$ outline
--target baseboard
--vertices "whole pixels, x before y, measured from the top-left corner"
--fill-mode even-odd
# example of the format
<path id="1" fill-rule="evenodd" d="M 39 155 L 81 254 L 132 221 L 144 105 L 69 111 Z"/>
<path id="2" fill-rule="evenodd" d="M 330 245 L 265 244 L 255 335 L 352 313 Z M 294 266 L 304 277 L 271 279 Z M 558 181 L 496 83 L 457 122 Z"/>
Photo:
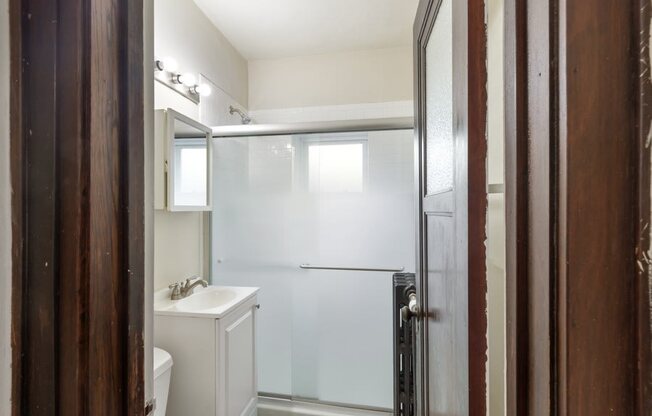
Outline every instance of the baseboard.
<path id="1" fill-rule="evenodd" d="M 260 396 L 258 400 L 258 416 L 286 416 L 290 415 L 297 416 L 388 416 L 394 414 L 390 409 L 370 409 L 312 402 L 293 400 L 287 398 Z"/>

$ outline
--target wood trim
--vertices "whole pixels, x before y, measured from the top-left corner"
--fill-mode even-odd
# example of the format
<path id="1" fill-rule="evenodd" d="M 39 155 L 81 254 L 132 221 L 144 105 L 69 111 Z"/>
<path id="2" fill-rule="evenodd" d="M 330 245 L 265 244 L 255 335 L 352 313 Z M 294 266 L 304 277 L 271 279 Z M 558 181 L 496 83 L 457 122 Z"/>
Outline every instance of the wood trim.
<path id="1" fill-rule="evenodd" d="M 649 36 L 650 18 L 649 2 L 583 1 L 558 0 L 547 3 L 510 0 L 506 1 L 506 156 L 508 380 L 507 415 L 596 414 L 608 408 L 616 414 L 651 414 L 649 233 L 650 213 L 650 152 L 648 141 L 650 118 Z"/>
<path id="2" fill-rule="evenodd" d="M 506 238 L 506 412 L 508 416 L 525 415 L 528 411 L 528 361 L 529 337 L 518 335 L 529 333 L 528 293 L 528 197 L 528 170 L 527 117 L 528 113 L 527 90 L 527 24 L 526 2 L 519 0 L 505 0 L 505 57 L 504 61 L 505 75 L 505 184 Z"/>
<path id="3" fill-rule="evenodd" d="M 84 249 L 89 245 L 88 221 L 89 202 L 84 193 L 89 189 L 90 183 L 88 172 L 89 147 L 86 138 L 90 135 L 89 126 L 82 113 L 77 111 L 63 111 L 58 114 L 56 134 L 70 139 L 59 141 L 55 156 L 60 161 L 65 154 L 65 162 L 59 162 L 57 169 L 58 182 L 57 187 L 59 205 L 57 215 L 60 234 L 57 238 L 60 252 L 68 257 L 58 262 L 58 273 L 66 278 L 59 279 L 58 324 L 59 338 L 64 342 L 78 339 L 78 348 L 60 347 L 58 359 L 61 363 L 79 363 L 79 365 L 61 365 L 58 370 L 60 378 L 69 382 L 57 384 L 61 402 L 66 403 L 71 414 L 88 414 L 89 410 L 86 399 L 89 395 L 89 386 L 79 374 L 86 374 L 89 357 L 88 353 L 87 308 L 88 286 L 86 278 L 89 272 L 89 261 Z M 85 50 L 88 46 L 88 39 L 84 32 L 83 19 L 87 12 L 87 7 L 80 3 L 68 2 L 59 6 L 58 20 L 66 30 L 58 30 L 59 35 L 56 60 L 69 63 L 72 68 L 57 75 L 57 99 L 54 104 L 58 107 L 72 109 L 82 108 L 89 99 L 88 90 L 89 77 L 84 68 Z"/>
<path id="4" fill-rule="evenodd" d="M 22 9 L 22 0 L 10 0 L 9 7 L 10 29 L 10 156 L 10 164 L 12 195 L 11 199 L 12 243 L 12 300 L 11 311 L 12 315 L 11 326 L 12 371 L 11 406 L 12 416 L 20 415 L 20 398 L 23 392 L 21 375 L 23 370 L 21 356 L 22 346 L 22 334 L 23 253 L 24 224 L 23 217 L 24 195 L 23 188 L 24 179 L 23 170 L 24 159 L 23 130 L 23 113 L 22 92 L 23 78 L 21 61 L 22 57 L 22 35 L 21 31 Z"/>
<path id="5" fill-rule="evenodd" d="M 424 144 L 421 139 L 421 132 L 425 130 L 425 116 L 424 111 L 426 99 L 425 90 L 425 72 L 423 68 L 425 64 L 425 52 L 422 47 L 423 39 L 427 37 L 432 29 L 432 17 L 441 5 L 441 1 L 425 1 L 421 0 L 418 6 L 413 31 L 414 44 L 413 49 L 413 58 L 415 133 L 415 147 L 416 151 L 415 164 L 426 167 Z M 416 378 L 417 382 L 416 395 L 416 414 L 421 415 L 428 414 L 428 371 L 429 365 L 427 352 L 428 348 L 427 340 L 428 334 L 428 327 L 424 319 L 418 319 L 418 332 L 422 334 L 416 343 Z M 417 216 L 417 233 L 424 229 L 425 221 L 422 214 L 424 206 L 422 195 L 425 189 L 424 176 L 416 167 L 415 193 Z M 422 257 L 425 250 L 424 243 L 421 238 L 417 236 L 416 270 L 418 295 L 422 303 L 427 302 L 427 291 L 420 282 L 420 277 L 423 273 Z"/>
<path id="6" fill-rule="evenodd" d="M 86 2 L 10 0 L 11 43 L 11 143 L 13 263 L 12 322 L 12 414 L 142 415 L 144 411 L 143 323 L 144 251 L 143 8 L 141 0 L 114 0 Z"/>
<path id="7" fill-rule="evenodd" d="M 468 51 L 468 102 L 467 106 L 468 118 L 468 259 L 469 263 L 468 276 L 469 362 L 469 415 L 487 415 L 487 370 L 488 348 L 487 295 L 488 287 L 487 278 L 486 245 L 487 209 L 488 205 L 487 192 L 487 108 L 488 101 L 487 84 L 487 35 L 485 21 L 485 0 L 469 0 L 467 13 Z"/>
<path id="8" fill-rule="evenodd" d="M 125 36 L 121 47 L 126 53 L 122 76 L 127 81 L 126 98 L 123 103 L 127 110 L 127 123 L 121 144 L 123 151 L 127 153 L 127 161 L 122 176 L 127 194 L 126 227 L 125 233 L 128 241 L 126 269 L 122 272 L 128 277 L 128 299 L 127 303 L 128 325 L 127 361 L 130 365 L 127 371 L 127 415 L 141 415 L 145 406 L 145 368 L 144 364 L 145 296 L 145 140 L 144 120 L 145 116 L 144 75 L 148 68 L 144 68 L 144 15 L 143 0 L 128 0 Z M 140 45 L 140 47 L 130 47 L 130 45 Z M 139 139 L 133 143 L 133 137 Z"/>
<path id="9" fill-rule="evenodd" d="M 652 222 L 652 208 L 651 204 L 652 180 L 650 140 L 652 129 L 652 63 L 650 57 L 650 42 L 652 15 L 649 0 L 639 0 L 637 9 L 638 15 L 636 33 L 638 34 L 639 54 L 637 61 L 639 78 L 637 95 L 638 176 L 638 203 L 636 216 L 639 221 L 636 233 L 637 248 L 636 252 L 638 277 L 637 311 L 638 329 L 638 339 L 637 343 L 639 366 L 641 370 L 638 375 L 637 386 L 638 414 L 645 415 L 652 414 L 652 268 L 650 262 L 650 239 Z"/>
<path id="10" fill-rule="evenodd" d="M 424 52 L 421 46 L 423 37 L 427 36 L 426 30 L 431 30 L 431 26 L 427 24 L 428 16 L 434 13 L 429 9 L 440 6 L 441 2 L 425 1 L 420 0 L 418 6 L 413 29 L 413 81 L 415 136 L 415 166 L 425 166 L 426 164 L 424 145 L 420 138 L 421 132 L 425 130 L 425 119 L 423 110 L 425 106 L 425 75 L 422 69 L 424 65 Z M 424 319 L 419 319 L 417 323 L 421 337 L 417 337 L 415 354 L 416 364 L 416 415 L 424 415 L 428 413 L 428 363 L 427 346 L 428 329 Z M 414 191 L 417 216 L 416 224 L 418 234 L 424 229 L 423 202 L 422 194 L 425 188 L 425 184 L 420 170 L 415 167 L 415 186 Z M 425 248 L 421 237 L 417 235 L 416 265 L 417 287 L 418 295 L 422 303 L 427 300 L 427 294 L 425 288 L 419 283 L 420 277 L 423 273 L 422 258 Z"/>

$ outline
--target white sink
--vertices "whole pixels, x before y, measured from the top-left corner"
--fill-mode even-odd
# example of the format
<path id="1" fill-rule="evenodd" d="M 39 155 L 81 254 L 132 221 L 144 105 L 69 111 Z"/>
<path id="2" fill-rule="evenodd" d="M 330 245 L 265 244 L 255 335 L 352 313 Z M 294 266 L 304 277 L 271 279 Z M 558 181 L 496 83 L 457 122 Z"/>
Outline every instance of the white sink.
<path id="1" fill-rule="evenodd" d="M 155 292 L 154 307 L 155 314 L 160 315 L 188 316 L 220 318 L 236 308 L 242 303 L 256 294 L 259 288 L 245 287 L 208 286 L 207 288 L 197 287 L 192 295 L 180 300 L 170 300 L 170 289 L 163 289 Z"/>
<path id="2" fill-rule="evenodd" d="M 214 290 L 204 291 L 193 294 L 181 300 L 176 303 L 176 309 L 180 311 L 188 311 L 192 312 L 213 309 L 222 306 L 234 300 L 237 296 L 236 292 L 229 288 L 217 288 Z"/>

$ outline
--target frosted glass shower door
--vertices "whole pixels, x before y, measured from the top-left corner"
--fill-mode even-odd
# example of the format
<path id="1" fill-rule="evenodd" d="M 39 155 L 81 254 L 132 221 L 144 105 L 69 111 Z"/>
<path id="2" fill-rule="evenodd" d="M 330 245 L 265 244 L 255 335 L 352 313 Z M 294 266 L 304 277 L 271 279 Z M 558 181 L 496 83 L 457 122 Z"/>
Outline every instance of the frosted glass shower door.
<path id="1" fill-rule="evenodd" d="M 411 130 L 226 139 L 216 139 L 216 179 L 213 239 L 213 275 L 215 284 L 261 286 L 258 337 L 259 391 L 301 399 L 348 405 L 389 409 L 393 407 L 392 346 L 392 272 L 301 269 L 300 265 L 352 268 L 403 268 L 414 271 L 413 135 Z"/>

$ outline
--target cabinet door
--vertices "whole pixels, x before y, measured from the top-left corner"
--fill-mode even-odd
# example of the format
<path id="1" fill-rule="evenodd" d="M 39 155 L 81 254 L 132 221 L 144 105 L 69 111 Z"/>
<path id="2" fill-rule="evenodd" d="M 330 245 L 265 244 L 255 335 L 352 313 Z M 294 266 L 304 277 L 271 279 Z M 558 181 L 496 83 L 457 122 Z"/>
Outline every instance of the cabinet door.
<path id="1" fill-rule="evenodd" d="M 257 397 L 255 335 L 255 301 L 251 304 L 227 317 L 222 321 L 222 354 L 224 369 L 224 405 L 223 409 L 225 416 L 246 416 L 254 413 L 257 403 Z"/>

